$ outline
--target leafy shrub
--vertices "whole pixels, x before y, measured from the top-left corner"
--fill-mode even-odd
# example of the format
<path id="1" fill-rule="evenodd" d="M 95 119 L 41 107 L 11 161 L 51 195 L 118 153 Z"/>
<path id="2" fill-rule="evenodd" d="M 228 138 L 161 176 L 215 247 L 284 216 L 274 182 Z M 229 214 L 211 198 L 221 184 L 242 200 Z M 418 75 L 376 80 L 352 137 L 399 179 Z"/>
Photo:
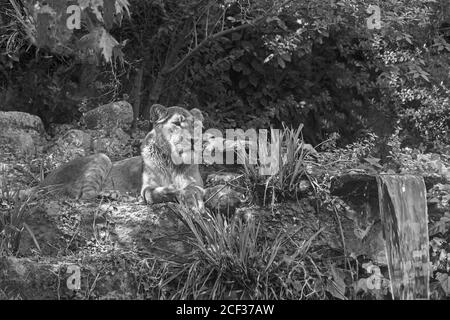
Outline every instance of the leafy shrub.
<path id="1" fill-rule="evenodd" d="M 401 127 L 404 128 L 402 136 L 403 143 L 415 147 L 422 145 L 424 149 L 437 150 L 445 151 L 445 146 L 450 143 L 450 131 L 449 133 L 450 119 L 449 113 L 450 107 L 450 103 L 449 98 L 450 94 L 450 90 L 444 87 L 440 89 L 435 86 L 429 89 L 424 88 L 420 89 L 409 89 L 403 90 L 400 94 L 405 103 L 403 107 L 399 112 L 400 122 Z"/>

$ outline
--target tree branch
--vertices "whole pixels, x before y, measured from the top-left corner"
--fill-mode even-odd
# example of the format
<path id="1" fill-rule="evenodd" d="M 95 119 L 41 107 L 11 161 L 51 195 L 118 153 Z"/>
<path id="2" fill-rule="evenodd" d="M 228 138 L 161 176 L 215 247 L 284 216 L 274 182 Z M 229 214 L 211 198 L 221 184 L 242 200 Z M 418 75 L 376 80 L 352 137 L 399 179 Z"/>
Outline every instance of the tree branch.
<path id="1" fill-rule="evenodd" d="M 175 71 L 181 67 L 196 53 L 207 44 L 212 41 L 219 38 L 229 34 L 235 32 L 249 28 L 257 25 L 261 23 L 271 14 L 276 10 L 280 9 L 294 0 L 286 0 L 278 6 L 273 7 L 260 17 L 256 18 L 250 22 L 239 26 L 228 29 L 223 30 L 217 33 L 211 35 L 207 37 L 198 44 L 194 49 L 189 52 L 178 62 L 174 66 L 162 71 L 162 73 L 166 75 Z"/>

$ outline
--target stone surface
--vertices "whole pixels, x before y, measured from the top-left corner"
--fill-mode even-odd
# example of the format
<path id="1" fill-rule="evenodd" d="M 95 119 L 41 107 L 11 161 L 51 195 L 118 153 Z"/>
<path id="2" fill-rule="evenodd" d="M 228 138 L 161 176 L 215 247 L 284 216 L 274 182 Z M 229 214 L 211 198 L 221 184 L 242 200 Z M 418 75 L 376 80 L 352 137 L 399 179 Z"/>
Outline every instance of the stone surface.
<path id="1" fill-rule="evenodd" d="M 44 126 L 42 120 L 37 116 L 22 112 L 11 111 L 9 112 L 4 112 L 0 111 L 0 126 L 5 132 L 7 129 L 26 130 L 32 130 L 43 135 L 44 131 Z"/>
<path id="2" fill-rule="evenodd" d="M 36 152 L 36 146 L 34 141 L 32 135 L 27 132 L 23 130 L 9 129 L 0 133 L 0 145 L 6 149 L 6 152 L 10 152 L 14 154 L 29 155 L 34 155 Z"/>
<path id="3" fill-rule="evenodd" d="M 124 101 L 119 101 L 117 102 L 113 102 L 109 104 L 98 107 L 85 113 L 84 118 L 85 123 L 88 129 L 97 129 L 101 128 L 105 129 L 110 130 L 117 127 L 122 128 L 128 128 L 131 124 L 133 120 L 133 111 L 132 107 L 128 102 Z"/>
<path id="4" fill-rule="evenodd" d="M 21 155 L 33 155 L 42 148 L 44 129 L 43 123 L 39 117 L 29 114 L 21 112 L 0 112 L 0 144 L 5 150 L 5 152 Z"/>

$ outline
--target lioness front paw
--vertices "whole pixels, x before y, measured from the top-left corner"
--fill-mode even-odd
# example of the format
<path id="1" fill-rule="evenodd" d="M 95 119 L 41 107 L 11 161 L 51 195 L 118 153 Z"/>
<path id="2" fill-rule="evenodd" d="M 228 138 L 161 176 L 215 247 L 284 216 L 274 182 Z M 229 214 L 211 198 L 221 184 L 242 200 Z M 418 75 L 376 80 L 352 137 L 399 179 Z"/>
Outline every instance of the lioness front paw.
<path id="1" fill-rule="evenodd" d="M 203 199 L 205 191 L 203 188 L 197 185 L 190 185 L 181 190 L 180 195 L 180 201 L 184 202 L 184 203 L 193 208 L 197 208 L 201 211 L 205 210 L 204 209 L 204 204 Z"/>
<path id="2" fill-rule="evenodd" d="M 168 186 L 152 188 L 148 187 L 144 189 L 142 193 L 144 200 L 147 204 L 159 203 L 164 202 L 172 202 L 176 200 L 180 193 L 180 190 L 175 187 L 176 186 L 170 185 Z"/>

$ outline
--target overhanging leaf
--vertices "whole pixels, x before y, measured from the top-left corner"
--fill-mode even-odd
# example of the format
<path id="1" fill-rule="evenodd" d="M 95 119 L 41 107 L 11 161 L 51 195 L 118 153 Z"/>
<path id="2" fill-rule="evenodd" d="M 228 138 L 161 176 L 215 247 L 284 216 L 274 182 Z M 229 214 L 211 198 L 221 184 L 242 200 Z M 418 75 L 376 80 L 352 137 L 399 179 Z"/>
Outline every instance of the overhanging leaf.
<path id="1" fill-rule="evenodd" d="M 445 291 L 446 295 L 449 295 L 450 285 L 450 279 L 448 275 L 449 274 L 443 273 L 437 273 L 436 277 L 439 282 L 440 283 L 443 290 Z"/>
<path id="2" fill-rule="evenodd" d="M 109 34 L 104 28 L 100 38 L 99 47 L 104 58 L 106 62 L 110 63 L 112 61 L 113 51 L 114 47 L 115 47 L 119 44 L 117 40 L 110 34 Z"/>
<path id="3" fill-rule="evenodd" d="M 102 27 L 97 27 L 92 30 L 89 34 L 82 37 L 79 42 L 79 46 L 82 51 L 87 52 L 92 51 L 103 56 L 104 60 L 109 64 L 112 60 L 115 47 L 119 45 L 119 42 L 110 34 Z"/>
<path id="4" fill-rule="evenodd" d="M 103 16 L 101 12 L 103 8 L 103 0 L 78 0 L 78 3 L 81 9 L 84 10 L 88 8 L 90 8 L 95 15 L 97 19 L 98 20 L 102 22 L 104 21 Z"/>
<path id="5" fill-rule="evenodd" d="M 335 297 L 339 299 L 346 300 L 345 293 L 346 288 L 345 281 L 344 282 L 345 275 L 343 271 L 336 268 L 335 265 L 330 265 L 330 270 L 332 275 L 333 281 L 329 281 L 327 285 L 327 289 L 326 290 Z"/>

